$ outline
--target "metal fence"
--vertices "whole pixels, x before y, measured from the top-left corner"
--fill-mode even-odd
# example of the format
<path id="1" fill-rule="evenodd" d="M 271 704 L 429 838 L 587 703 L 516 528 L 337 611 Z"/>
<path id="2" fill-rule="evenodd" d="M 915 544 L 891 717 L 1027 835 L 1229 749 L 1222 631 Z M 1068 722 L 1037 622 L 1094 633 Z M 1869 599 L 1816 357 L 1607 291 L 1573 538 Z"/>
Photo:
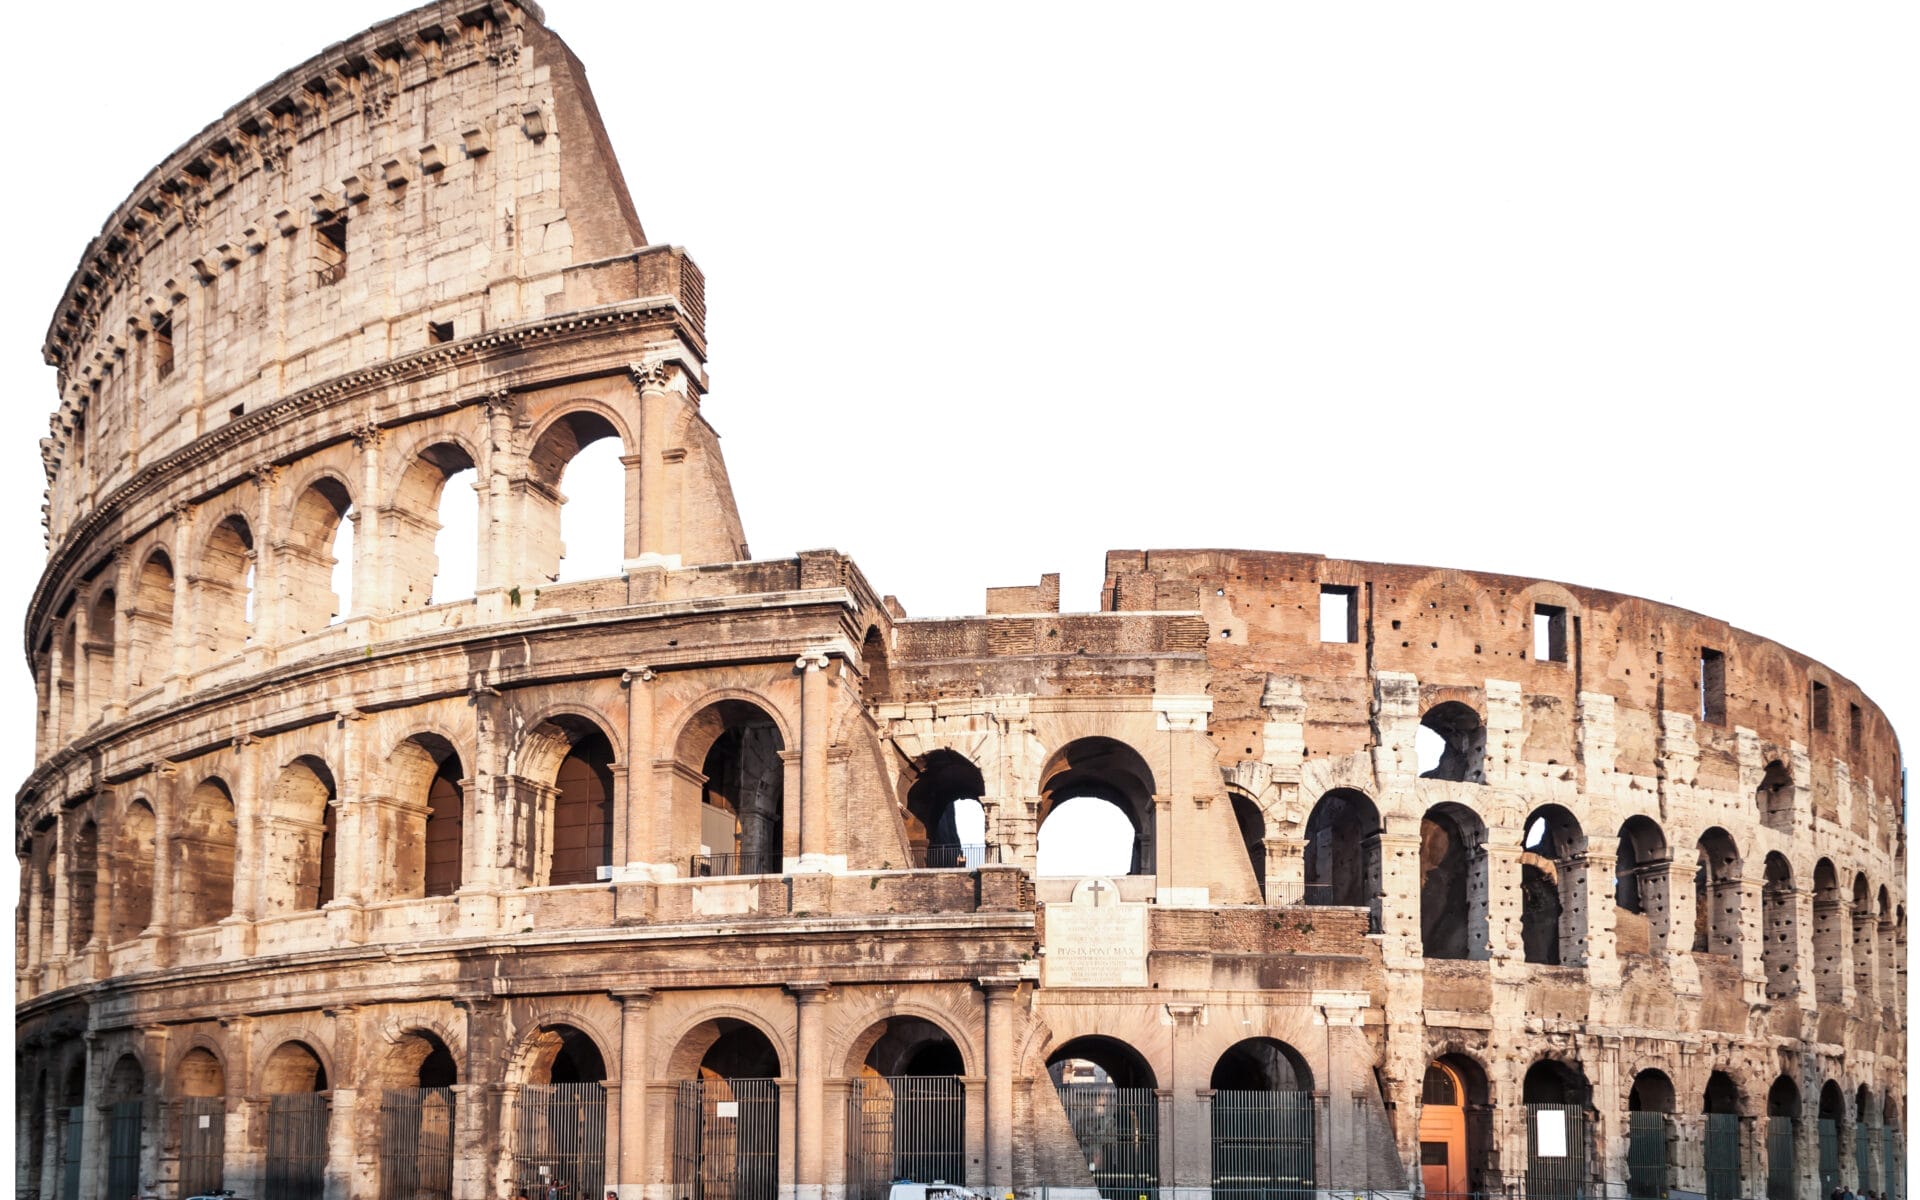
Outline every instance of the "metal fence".
<path id="1" fill-rule="evenodd" d="M 453 1134 L 455 1126 L 455 1096 L 450 1088 L 385 1089 L 381 1097 L 380 1200 L 452 1200 Z"/>
<path id="2" fill-rule="evenodd" d="M 264 1200 L 323 1200 L 328 1162 L 328 1120 L 331 1098 L 325 1093 L 279 1094 L 269 1097 L 267 1128 L 267 1154 L 263 1194 Z"/>
<path id="3" fill-rule="evenodd" d="M 1796 1200 L 1797 1182 L 1797 1147 L 1798 1125 L 1796 1118 L 1784 1116 L 1769 1116 L 1767 1128 L 1767 1200 Z"/>
<path id="4" fill-rule="evenodd" d="M 1877 1190 L 1873 1147 L 1875 1138 L 1872 1128 L 1863 1124 L 1857 1124 L 1854 1131 L 1854 1145 L 1856 1173 L 1852 1186 L 1856 1189 Z"/>
<path id="5" fill-rule="evenodd" d="M 1671 1120 L 1665 1113 L 1636 1111 L 1628 1113 L 1629 1125 L 1627 1194 L 1633 1200 L 1664 1200 L 1669 1190 L 1669 1147 L 1671 1135 Z"/>
<path id="6" fill-rule="evenodd" d="M 1830 1119 L 1820 1119 L 1818 1123 L 1819 1146 L 1820 1196 L 1827 1197 L 1839 1184 L 1839 1151 L 1837 1122 Z"/>
<path id="7" fill-rule="evenodd" d="M 64 1114 L 59 1142 L 60 1170 L 57 1177 L 59 1190 L 58 1200 L 79 1200 L 80 1178 L 86 1109 L 80 1105 L 61 1110 Z"/>
<path id="8" fill-rule="evenodd" d="M 1904 1193 L 1905 1180 L 1901 1170 L 1901 1158 L 1898 1146 L 1897 1130 L 1892 1126 L 1885 1126 L 1882 1130 L 1882 1161 L 1885 1167 L 1886 1183 L 1886 1194 L 1896 1199 Z"/>
<path id="9" fill-rule="evenodd" d="M 778 1081 L 764 1078 L 739 1078 L 727 1080 L 697 1080 L 680 1082 L 676 1102 L 673 1157 L 673 1194 L 686 1200 L 774 1200 L 778 1190 L 780 1119 Z"/>
<path id="10" fill-rule="evenodd" d="M 781 873 L 780 859 L 776 848 L 744 853 L 703 854 L 691 856 L 690 875 L 694 878 L 743 876 Z"/>
<path id="11" fill-rule="evenodd" d="M 957 1183 L 965 1180 L 965 1096 L 961 1080 L 952 1076 L 891 1076 L 852 1079 L 849 1091 L 847 1193 L 850 1200 L 884 1200 L 890 1181 L 932 1182 L 939 1179 Z"/>
<path id="12" fill-rule="evenodd" d="M 947 844 L 930 844 L 925 847 L 922 861 L 919 865 L 925 868 L 962 868 L 975 867 L 998 860 L 998 855 L 986 843 L 951 843 Z"/>
<path id="13" fill-rule="evenodd" d="M 1211 1109 L 1213 1195 L 1224 1200 L 1312 1200 L 1315 1194 L 1315 1102 L 1310 1092 L 1219 1090 L 1214 1093 Z"/>
<path id="14" fill-rule="evenodd" d="M 518 1094 L 518 1137 L 514 1167 L 515 1185 L 531 1193 L 553 1182 L 563 1183 L 568 1200 L 586 1200 L 601 1196 L 605 1177 L 606 1128 L 606 1091 L 600 1082 L 524 1085 Z"/>
<path id="15" fill-rule="evenodd" d="M 1159 1186 L 1159 1099 L 1153 1088 L 1120 1088 L 1108 1083 L 1059 1084 L 1056 1089 L 1080 1149 L 1105 1200 L 1136 1200 L 1143 1190 Z"/>
<path id="16" fill-rule="evenodd" d="M 1732 1113 L 1708 1113 L 1705 1118 L 1704 1141 L 1705 1193 L 1708 1200 L 1738 1200 L 1742 1198 L 1740 1116 Z"/>
<path id="17" fill-rule="evenodd" d="M 1550 1104 L 1527 1104 L 1528 1147 L 1527 1186 L 1530 1200 L 1580 1200 L 1593 1192 L 1588 1175 L 1586 1110 L 1580 1105 Z"/>
<path id="18" fill-rule="evenodd" d="M 139 1191 L 140 1160 L 145 1106 L 139 1098 L 114 1102 L 108 1113 L 107 1200 L 117 1200 L 134 1195 Z"/>
<path id="19" fill-rule="evenodd" d="M 225 1097 L 189 1097 L 179 1100 L 179 1195 L 187 1196 L 216 1192 L 223 1187 L 224 1142 L 226 1106 Z"/>

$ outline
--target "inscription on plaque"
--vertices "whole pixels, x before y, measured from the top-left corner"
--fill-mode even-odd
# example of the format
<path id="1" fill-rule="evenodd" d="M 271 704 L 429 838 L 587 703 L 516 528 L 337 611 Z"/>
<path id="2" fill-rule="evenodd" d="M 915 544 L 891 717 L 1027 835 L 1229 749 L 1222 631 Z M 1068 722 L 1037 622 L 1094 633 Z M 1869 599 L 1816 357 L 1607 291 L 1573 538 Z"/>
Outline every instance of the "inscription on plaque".
<path id="1" fill-rule="evenodd" d="M 1148 984 L 1147 963 L 1148 905 L 1120 901 L 1118 888 L 1108 879 L 1090 879 L 1078 884 L 1069 903 L 1049 905 L 1046 914 L 1046 933 L 1042 980 L 1045 987 L 1144 987 Z"/>

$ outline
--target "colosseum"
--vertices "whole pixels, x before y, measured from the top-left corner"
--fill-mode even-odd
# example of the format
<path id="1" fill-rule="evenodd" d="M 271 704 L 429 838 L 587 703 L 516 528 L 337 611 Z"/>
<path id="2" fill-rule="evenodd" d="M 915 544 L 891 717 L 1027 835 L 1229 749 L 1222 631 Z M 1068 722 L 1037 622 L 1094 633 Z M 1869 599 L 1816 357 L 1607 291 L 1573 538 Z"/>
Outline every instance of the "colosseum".
<path id="1" fill-rule="evenodd" d="M 1904 1161 L 1905 857 L 1900 750 L 1884 714 L 1841 674 L 1725 621 L 1628 596 L 1533 579 L 1252 550 L 1110 551 L 1096 613 L 1061 613 L 1057 577 L 985 591 L 983 616 L 915 619 L 835 550 L 751 559 L 705 393 L 704 278 L 684 250 L 646 239 L 577 60 L 529 0 L 443 0 L 336 44 L 230 108 L 144 177 L 85 250 L 44 341 L 60 394 L 46 443 L 48 558 L 24 622 L 38 690 L 37 764 L 17 795 L 17 1195 L 58 1200 L 189 1196 L 224 1187 L 257 1199 L 495 1200 L 522 1189 L 580 1200 L 886 1200 L 890 1180 L 951 1181 L 999 1196 L 1291 1200 L 1359 1190 L 1460 1197 L 1825 1197 L 1836 1183 L 1899 1194 Z M 617 573 L 560 583 L 562 481 L 574 457 L 601 440 L 618 447 L 626 519 Z M 1072 804 L 1120 815 L 1130 847 L 1108 872 L 1042 870 L 1048 821 Z M 439 570 L 450 503 L 474 510 L 471 584 Z"/>

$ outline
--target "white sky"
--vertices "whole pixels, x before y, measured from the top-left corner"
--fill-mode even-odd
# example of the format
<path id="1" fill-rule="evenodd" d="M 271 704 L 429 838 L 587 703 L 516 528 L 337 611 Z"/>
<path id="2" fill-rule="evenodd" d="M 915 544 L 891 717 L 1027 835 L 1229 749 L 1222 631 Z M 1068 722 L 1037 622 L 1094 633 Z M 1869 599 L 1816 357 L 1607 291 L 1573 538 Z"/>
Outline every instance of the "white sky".
<path id="1" fill-rule="evenodd" d="M 689 247 L 707 275 L 714 390 L 708 399 L 757 557 L 833 545 L 917 616 L 979 611 L 983 588 L 1061 571 L 1066 608 L 1093 608 L 1106 548 L 1233 545 L 1512 572 L 1644 595 L 1717 615 L 1819 658 L 1864 686 L 1910 739 L 1920 726 L 1911 631 L 1916 298 L 1920 264 L 1916 11 L 1911 6 L 1713 3 L 1186 6 L 554 3 L 547 17 L 584 59 L 649 237 Z M 39 342 L 77 256 L 119 200 L 167 152 L 276 73 L 397 10 L 393 0 L 286 9 L 214 0 L 194 5 L 44 4 L 11 18 L 19 117 L 11 124 L 7 320 L 1 325 L 0 506 L 21 563 L 0 582 L 0 607 L 17 625 L 41 561 L 39 438 L 57 396 Z M 18 782 L 30 768 L 33 695 L 16 634 L 4 684 L 0 774 Z"/>

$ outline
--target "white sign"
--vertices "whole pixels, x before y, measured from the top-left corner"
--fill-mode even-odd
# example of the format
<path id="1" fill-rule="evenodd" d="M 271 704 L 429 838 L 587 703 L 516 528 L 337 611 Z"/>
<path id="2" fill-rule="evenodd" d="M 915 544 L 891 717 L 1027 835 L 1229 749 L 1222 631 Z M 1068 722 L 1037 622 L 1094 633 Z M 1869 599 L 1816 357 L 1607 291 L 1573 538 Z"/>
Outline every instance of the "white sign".
<path id="1" fill-rule="evenodd" d="M 737 1119 L 739 1106 L 738 1101 L 717 1101 L 716 1106 L 716 1118 L 733 1118 Z"/>
<path id="2" fill-rule="evenodd" d="M 203 1114 L 198 1117 L 198 1127 L 202 1129 L 210 1128 L 210 1115 Z"/>
<path id="3" fill-rule="evenodd" d="M 1042 984 L 1048 987 L 1143 987 L 1147 985 L 1148 905 L 1120 901 L 1117 887 L 1108 879 L 1091 879 L 1076 886 L 1071 903 L 1047 905 L 1045 916 L 1045 951 Z"/>
<path id="4" fill-rule="evenodd" d="M 1536 1111 L 1536 1158 L 1567 1158 L 1566 1113 L 1555 1108 Z"/>

